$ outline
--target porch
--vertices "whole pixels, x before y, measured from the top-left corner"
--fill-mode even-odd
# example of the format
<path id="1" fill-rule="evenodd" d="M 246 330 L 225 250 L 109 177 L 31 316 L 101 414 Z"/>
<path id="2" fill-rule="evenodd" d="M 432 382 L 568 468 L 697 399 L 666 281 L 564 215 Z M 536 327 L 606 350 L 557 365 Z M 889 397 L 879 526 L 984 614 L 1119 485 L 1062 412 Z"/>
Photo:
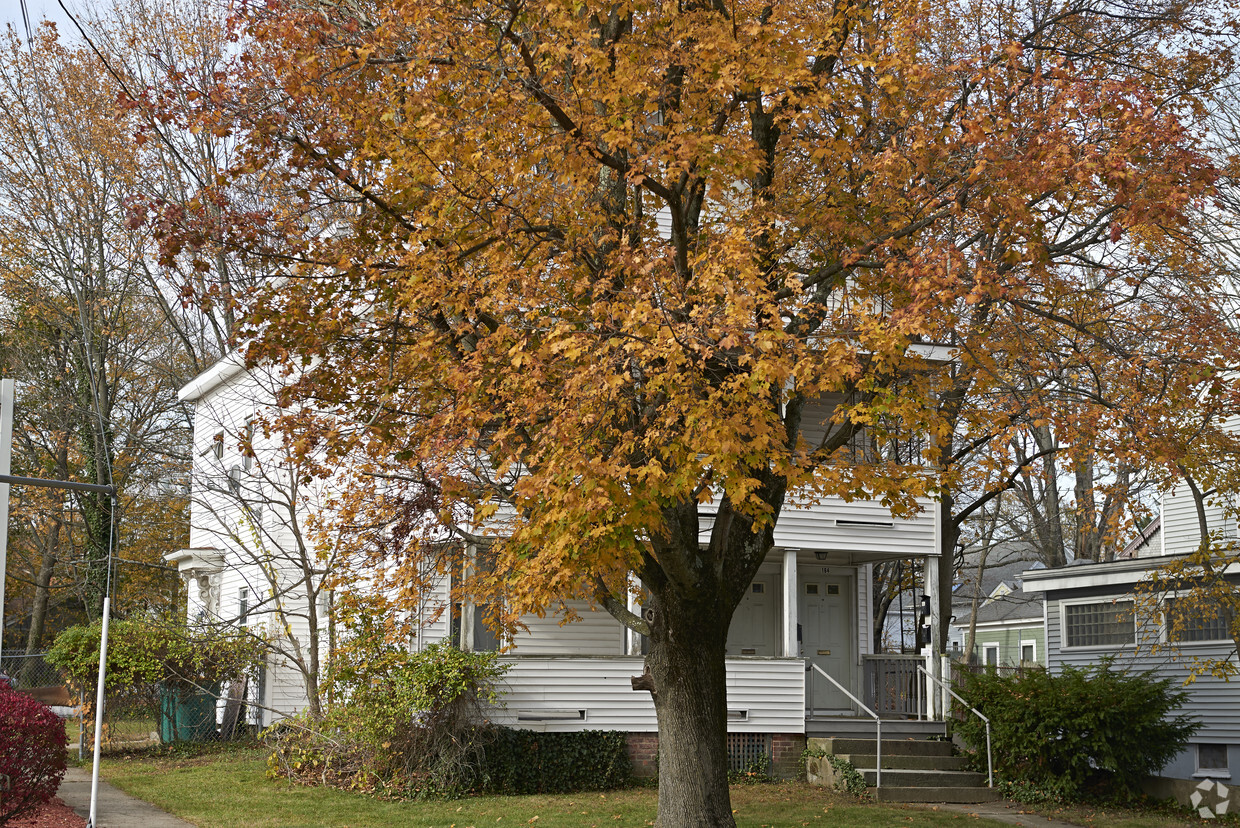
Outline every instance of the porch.
<path id="1" fill-rule="evenodd" d="M 629 732 L 657 732 L 657 722 L 649 692 L 632 690 L 631 679 L 644 671 L 641 655 L 580 656 L 510 655 L 501 659 L 508 667 L 502 687 L 503 706 L 491 710 L 491 720 L 510 726 L 547 731 L 614 730 Z M 804 658 L 756 657 L 727 658 L 728 733 L 834 735 L 861 734 L 873 737 L 874 720 L 854 705 L 814 709 L 806 705 L 821 679 Z M 863 655 L 860 667 L 861 684 L 850 691 L 884 720 L 884 731 L 894 738 L 942 733 L 941 716 L 936 717 L 925 677 L 917 673 L 917 665 L 926 666 L 925 657 L 890 654 Z"/>

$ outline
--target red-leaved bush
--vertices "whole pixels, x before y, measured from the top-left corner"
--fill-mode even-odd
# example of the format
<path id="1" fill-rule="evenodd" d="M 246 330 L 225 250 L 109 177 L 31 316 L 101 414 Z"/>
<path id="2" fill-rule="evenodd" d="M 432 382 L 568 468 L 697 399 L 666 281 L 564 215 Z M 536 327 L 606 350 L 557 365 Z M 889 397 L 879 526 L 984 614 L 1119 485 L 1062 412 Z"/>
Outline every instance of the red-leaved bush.
<path id="1" fill-rule="evenodd" d="M 24 694 L 0 687 L 0 825 L 51 799 L 57 791 L 66 769 L 67 757 L 65 730 L 62 721 L 45 705 Z"/>

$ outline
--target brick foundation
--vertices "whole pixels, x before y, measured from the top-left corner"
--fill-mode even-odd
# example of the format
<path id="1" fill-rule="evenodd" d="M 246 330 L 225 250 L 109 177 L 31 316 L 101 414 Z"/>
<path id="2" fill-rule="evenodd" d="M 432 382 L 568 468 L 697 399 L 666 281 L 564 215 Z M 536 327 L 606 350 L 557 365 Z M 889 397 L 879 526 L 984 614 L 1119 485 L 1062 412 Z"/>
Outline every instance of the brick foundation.
<path id="1" fill-rule="evenodd" d="M 658 738 L 657 733 L 641 732 L 630 732 L 626 735 L 628 752 L 634 777 L 641 778 L 652 778 L 657 776 L 657 770 Z"/>
<path id="2" fill-rule="evenodd" d="M 806 747 L 806 738 L 804 734 L 772 734 L 772 775 L 781 778 L 788 779 L 798 777 L 801 772 L 800 763 L 801 757 Z"/>
<path id="3" fill-rule="evenodd" d="M 796 778 L 800 772 L 800 760 L 806 745 L 806 737 L 802 734 L 771 734 L 771 773 L 778 778 Z M 658 737 L 656 733 L 631 732 L 626 735 L 628 753 L 634 776 L 638 778 L 652 778 L 657 776 Z"/>

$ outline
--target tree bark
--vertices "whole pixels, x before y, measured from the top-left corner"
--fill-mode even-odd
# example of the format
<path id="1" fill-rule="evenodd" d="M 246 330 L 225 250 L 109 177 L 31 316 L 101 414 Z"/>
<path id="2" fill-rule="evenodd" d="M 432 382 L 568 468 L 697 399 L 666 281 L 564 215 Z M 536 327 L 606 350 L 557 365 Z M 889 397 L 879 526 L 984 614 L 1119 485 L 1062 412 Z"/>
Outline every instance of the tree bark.
<path id="1" fill-rule="evenodd" d="M 53 572 L 58 559 L 61 528 L 60 520 L 54 517 L 47 539 L 42 545 L 40 567 L 36 576 L 30 624 L 27 637 L 26 654 L 30 655 L 39 651 L 43 636 L 50 594 L 50 585 Z"/>
<path id="2" fill-rule="evenodd" d="M 970 665 L 977 662 L 974 652 L 976 637 L 977 614 L 980 607 L 982 595 L 982 585 L 987 559 L 990 549 L 989 543 L 980 550 L 973 592 L 970 619 L 964 647 L 965 657 Z"/>
<path id="3" fill-rule="evenodd" d="M 728 828 L 736 824 L 731 809 L 727 778 L 728 757 L 726 743 L 727 717 L 725 647 L 730 613 L 724 613 L 711 601 L 655 596 L 656 620 L 646 662 L 655 688 L 652 692 L 659 729 L 659 790 L 657 826 L 661 828 Z"/>

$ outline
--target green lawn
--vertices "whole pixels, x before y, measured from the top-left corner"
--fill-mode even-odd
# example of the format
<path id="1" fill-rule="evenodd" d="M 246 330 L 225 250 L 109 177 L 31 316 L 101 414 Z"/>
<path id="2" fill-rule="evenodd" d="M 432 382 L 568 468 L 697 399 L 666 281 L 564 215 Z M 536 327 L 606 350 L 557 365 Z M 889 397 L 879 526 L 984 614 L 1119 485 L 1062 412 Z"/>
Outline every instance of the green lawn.
<path id="1" fill-rule="evenodd" d="M 336 828 L 361 828 L 365 826 L 416 826 L 420 828 L 473 828 L 533 825 L 539 828 L 589 828 L 596 826 L 643 826 L 653 823 L 657 793 L 651 788 L 555 796 L 479 797 L 453 801 L 424 803 L 383 801 L 328 789 L 300 787 L 265 779 L 264 753 L 248 750 L 191 758 L 133 756 L 105 759 L 102 773 L 110 783 L 205 828 L 291 828 L 295 826 L 332 826 Z M 975 826 L 990 828 L 1001 824 L 966 815 L 869 804 L 800 783 L 734 786 L 732 796 L 738 824 L 745 827 L 826 825 L 865 828 L 884 826 Z"/>
<path id="2" fill-rule="evenodd" d="M 265 779 L 265 751 L 250 746 L 195 746 L 168 753 L 139 753 L 104 758 L 103 777 L 122 789 L 205 828 L 292 828 L 296 826 L 330 826 L 334 828 L 363 828 L 367 826 L 411 826 L 415 828 L 472 828 L 516 826 L 587 828 L 606 826 L 646 826 L 654 821 L 657 794 L 653 788 L 554 796 L 482 797 L 425 803 L 387 801 L 325 788 L 311 788 Z M 973 826 L 991 828 L 1003 824 L 969 814 L 906 806 L 863 803 L 850 797 L 801 783 L 734 785 L 731 795 L 739 826 L 745 828 L 813 826 L 820 825 L 877 828 L 881 826 Z M 1094 828 L 1189 828 L 1203 824 L 1196 818 L 1167 811 L 1080 807 L 1025 809 L 1056 820 Z M 1237 825 L 1235 817 L 1220 822 Z"/>

